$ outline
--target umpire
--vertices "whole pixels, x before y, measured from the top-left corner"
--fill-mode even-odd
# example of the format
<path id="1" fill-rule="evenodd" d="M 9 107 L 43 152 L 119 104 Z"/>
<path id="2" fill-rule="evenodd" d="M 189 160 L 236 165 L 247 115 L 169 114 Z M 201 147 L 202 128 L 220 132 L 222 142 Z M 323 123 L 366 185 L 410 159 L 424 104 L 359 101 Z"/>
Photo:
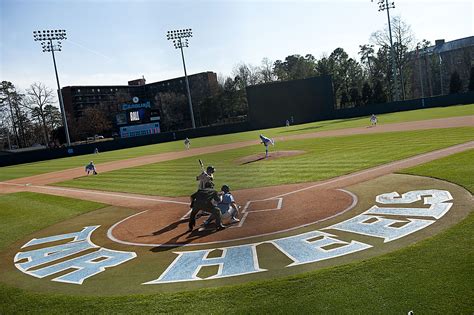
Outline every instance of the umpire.
<path id="1" fill-rule="evenodd" d="M 205 189 L 200 189 L 192 195 L 190 196 L 191 200 L 190 206 L 192 209 L 190 216 L 189 223 L 189 231 L 192 231 L 196 223 L 196 215 L 200 210 L 211 213 L 211 217 L 209 218 L 209 222 L 216 221 L 217 231 L 226 228 L 221 222 L 221 212 L 218 207 L 213 204 L 213 201 L 220 202 L 220 197 L 218 193 L 214 188 L 214 184 L 211 182 L 206 182 L 204 188 Z"/>

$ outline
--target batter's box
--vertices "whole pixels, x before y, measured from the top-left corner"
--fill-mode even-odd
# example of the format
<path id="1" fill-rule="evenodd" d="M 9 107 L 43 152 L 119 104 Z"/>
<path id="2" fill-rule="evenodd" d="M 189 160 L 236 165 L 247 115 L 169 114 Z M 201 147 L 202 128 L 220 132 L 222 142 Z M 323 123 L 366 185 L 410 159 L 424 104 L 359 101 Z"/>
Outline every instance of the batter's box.
<path id="1" fill-rule="evenodd" d="M 282 206 L 283 198 L 274 198 L 276 199 L 260 200 L 254 200 L 248 201 L 243 210 L 243 212 L 258 212 L 269 211 L 280 210 Z"/>

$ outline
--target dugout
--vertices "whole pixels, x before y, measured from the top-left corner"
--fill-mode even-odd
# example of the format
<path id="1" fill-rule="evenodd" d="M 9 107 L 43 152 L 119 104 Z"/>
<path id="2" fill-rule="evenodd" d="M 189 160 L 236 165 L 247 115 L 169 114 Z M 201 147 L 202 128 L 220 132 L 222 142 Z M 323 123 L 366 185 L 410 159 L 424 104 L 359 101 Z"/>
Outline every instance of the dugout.
<path id="1" fill-rule="evenodd" d="M 287 119 L 291 121 L 291 117 L 293 117 L 293 123 L 297 124 L 321 120 L 331 116 L 334 110 L 334 101 L 332 80 L 330 76 L 320 76 L 304 79 L 281 82 L 275 82 L 247 87 L 247 97 L 249 109 L 249 121 L 252 127 L 258 129 L 271 127 L 284 126 Z"/>

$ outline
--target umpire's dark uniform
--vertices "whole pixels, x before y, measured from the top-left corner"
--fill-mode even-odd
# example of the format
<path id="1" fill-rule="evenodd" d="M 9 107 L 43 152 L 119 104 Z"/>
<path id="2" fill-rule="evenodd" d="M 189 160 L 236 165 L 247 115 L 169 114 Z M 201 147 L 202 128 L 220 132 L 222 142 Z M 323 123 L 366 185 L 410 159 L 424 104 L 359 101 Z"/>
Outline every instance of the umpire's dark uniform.
<path id="1" fill-rule="evenodd" d="M 201 210 L 211 213 L 210 221 L 216 220 L 217 229 L 221 229 L 225 227 L 221 223 L 221 210 L 211 203 L 214 199 L 217 203 L 221 200 L 216 190 L 207 186 L 212 186 L 212 183 L 205 183 L 210 185 L 206 185 L 207 188 L 203 189 L 200 189 L 191 196 L 191 204 L 192 210 L 190 215 L 189 224 L 189 230 L 192 230 L 194 228 L 196 219 L 195 218 L 197 213 Z"/>

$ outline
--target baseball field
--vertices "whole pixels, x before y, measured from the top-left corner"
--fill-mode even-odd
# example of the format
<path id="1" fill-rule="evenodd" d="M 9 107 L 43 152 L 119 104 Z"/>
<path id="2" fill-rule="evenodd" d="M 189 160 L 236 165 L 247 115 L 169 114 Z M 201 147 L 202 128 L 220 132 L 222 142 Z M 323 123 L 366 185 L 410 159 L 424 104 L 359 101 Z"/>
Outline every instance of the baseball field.
<path id="1" fill-rule="evenodd" d="M 180 141 L 0 168 L 0 314 L 33 313 L 374 313 L 401 314 L 413 310 L 415 314 L 442 313 L 471 314 L 474 309 L 473 243 L 474 239 L 474 108 L 472 104 L 379 115 L 379 125 L 370 128 L 368 117 L 314 123 L 203 138 L 191 139 L 191 149 L 186 150 Z M 223 230 L 208 229 L 188 231 L 189 197 L 197 188 L 196 176 L 201 172 L 198 160 L 215 167 L 214 181 L 218 190 L 224 184 L 229 185 L 240 210 L 238 223 L 230 224 Z M 259 133 L 275 139 L 268 158 L 264 159 L 264 147 L 259 142 Z M 99 175 L 85 176 L 84 166 L 93 159 Z"/>

